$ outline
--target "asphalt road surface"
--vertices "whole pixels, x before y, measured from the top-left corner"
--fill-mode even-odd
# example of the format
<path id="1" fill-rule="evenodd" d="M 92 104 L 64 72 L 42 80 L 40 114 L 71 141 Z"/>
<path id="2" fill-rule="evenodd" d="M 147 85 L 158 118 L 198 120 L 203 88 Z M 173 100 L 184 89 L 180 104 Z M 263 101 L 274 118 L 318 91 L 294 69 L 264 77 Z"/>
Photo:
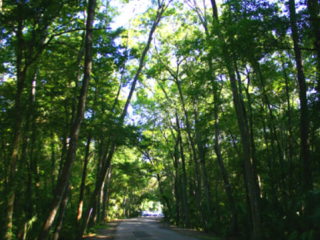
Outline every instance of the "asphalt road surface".
<path id="1" fill-rule="evenodd" d="M 153 218 L 148 218 L 141 217 L 143 218 L 135 218 L 122 221 L 116 228 L 115 236 L 114 240 L 197 240 L 197 238 L 181 235 L 176 232 L 167 229 L 162 227 L 156 222 L 160 220 Z"/>

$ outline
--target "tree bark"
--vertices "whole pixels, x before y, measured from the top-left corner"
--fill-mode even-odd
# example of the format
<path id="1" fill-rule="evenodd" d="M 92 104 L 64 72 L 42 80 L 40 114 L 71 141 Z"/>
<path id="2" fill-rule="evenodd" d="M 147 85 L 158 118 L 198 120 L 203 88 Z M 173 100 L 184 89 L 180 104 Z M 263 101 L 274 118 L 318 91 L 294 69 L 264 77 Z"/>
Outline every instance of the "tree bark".
<path id="1" fill-rule="evenodd" d="M 273 136 L 271 136 L 272 141 L 276 140 L 278 151 L 278 155 L 280 166 L 281 175 L 282 193 L 285 200 L 286 194 L 285 195 L 286 190 L 285 177 L 283 160 L 283 156 L 282 149 L 280 145 L 276 127 L 275 125 L 274 116 L 271 105 L 269 101 L 269 99 L 265 89 L 265 85 L 264 78 L 262 74 L 259 62 L 257 62 L 254 58 L 254 62 L 253 65 L 255 66 L 258 76 L 259 77 L 262 90 L 262 94 L 264 98 L 265 104 L 267 106 L 269 114 L 270 120 L 270 124 Z"/>
<path id="2" fill-rule="evenodd" d="M 219 116 L 219 114 L 220 102 L 217 83 L 212 80 L 213 89 L 214 103 L 214 117 L 215 125 L 214 123 L 215 129 L 215 144 L 214 146 L 218 164 L 219 165 L 222 176 L 224 183 L 225 190 L 227 195 L 228 202 L 230 209 L 232 217 L 231 230 L 231 235 L 236 236 L 238 235 L 238 220 L 237 213 L 234 202 L 231 188 L 228 177 L 227 172 L 224 165 L 223 158 L 221 153 L 220 140 Z"/>
<path id="3" fill-rule="evenodd" d="M 18 169 L 23 173 L 26 173 L 25 178 L 27 178 L 26 185 L 27 190 L 23 193 L 26 195 L 25 199 L 19 196 L 19 191 L 17 194 L 18 202 L 15 203 L 16 206 L 24 206 L 25 218 L 25 228 L 21 229 L 22 233 L 22 239 L 26 239 L 28 226 L 27 226 L 29 221 L 32 217 L 32 211 L 33 207 L 32 200 L 32 170 L 30 166 L 31 164 L 31 157 L 30 145 L 34 145 L 35 139 L 34 118 L 35 120 L 34 112 L 35 96 L 36 74 L 36 70 L 35 70 L 32 77 L 32 87 L 30 93 L 29 103 L 28 110 L 26 115 L 25 132 L 23 139 L 22 150 L 22 154 Z M 25 182 L 19 182 L 18 185 L 23 185 Z M 19 199 L 25 202 L 19 202 Z M 30 125 L 33 125 L 31 130 Z M 17 212 L 21 212 L 17 209 L 16 210 Z"/>
<path id="4" fill-rule="evenodd" d="M 59 210 L 59 216 L 57 220 L 57 222 L 54 233 L 53 238 L 53 240 L 58 240 L 62 227 L 64 217 L 67 207 L 67 205 L 69 197 L 68 198 L 69 192 L 69 187 L 65 192 L 63 198 L 60 209 Z"/>
<path id="5" fill-rule="evenodd" d="M 252 239 L 256 240 L 262 240 L 262 228 L 259 209 L 258 204 L 258 197 L 253 168 L 252 161 L 250 142 L 250 135 L 248 129 L 248 124 L 245 120 L 238 93 L 235 76 L 230 63 L 227 59 L 228 57 L 226 53 L 224 54 L 227 66 L 230 79 L 233 96 L 233 100 L 235 107 L 237 116 L 238 124 L 240 131 L 241 138 L 244 158 L 245 164 L 245 170 L 248 188 L 249 196 L 252 217 L 253 229 Z"/>
<path id="6" fill-rule="evenodd" d="M 291 25 L 291 37 L 293 41 L 294 47 L 296 65 L 299 88 L 300 108 L 300 114 L 301 122 L 300 120 L 301 150 L 301 157 L 303 165 L 304 179 L 304 187 L 306 191 L 313 189 L 313 184 L 309 150 L 309 117 L 307 101 L 307 88 L 305 78 L 303 62 L 300 47 L 299 37 L 297 25 L 295 5 L 295 0 L 289 0 L 290 23 Z"/>
<path id="7" fill-rule="evenodd" d="M 253 173 L 255 182 L 255 186 L 257 190 L 257 196 L 260 196 L 260 188 L 258 178 L 256 172 L 257 172 L 256 155 L 256 149 L 254 140 L 253 129 L 253 122 L 251 118 L 252 114 L 250 114 L 249 121 L 248 122 L 248 117 L 242 91 L 242 85 L 241 76 L 238 68 L 238 64 L 234 56 L 233 58 L 234 64 L 234 68 L 238 82 L 239 90 L 238 89 L 239 94 L 239 98 L 243 112 L 244 113 L 243 118 L 247 125 L 250 136 L 251 157 L 252 159 Z M 250 113 L 252 109 L 251 102 L 250 94 L 248 94 L 249 109 Z"/>
<path id="8" fill-rule="evenodd" d="M 185 216 L 185 220 L 186 228 L 189 228 L 190 226 L 189 211 L 188 207 L 187 194 L 187 180 L 185 162 L 185 158 L 183 144 L 181 135 L 180 124 L 177 112 L 176 114 L 176 125 L 178 133 L 178 136 L 180 148 L 180 154 L 182 162 L 183 181 L 183 187 L 182 185 L 183 193 L 183 200 Z"/>
<path id="9" fill-rule="evenodd" d="M 282 64 L 282 67 L 285 81 L 286 89 L 287 110 L 288 121 L 288 125 L 289 143 L 289 161 L 290 165 L 289 170 L 289 193 L 291 198 L 293 195 L 293 188 L 294 190 L 293 183 L 293 171 L 294 167 L 293 160 L 293 137 L 292 128 L 291 109 L 290 98 L 288 82 L 288 77 L 284 64 Z"/>
<path id="10" fill-rule="evenodd" d="M 252 218 L 253 228 L 252 238 L 255 240 L 259 240 L 263 239 L 262 231 L 262 227 L 259 208 L 258 203 L 258 197 L 257 190 L 255 182 L 255 178 L 253 166 L 253 161 L 251 153 L 250 139 L 250 135 L 248 127 L 248 123 L 245 117 L 246 113 L 244 108 L 241 103 L 240 98 L 237 87 L 237 84 L 234 67 L 232 64 L 232 59 L 228 50 L 221 31 L 220 33 L 219 31 L 218 36 L 222 42 L 222 54 L 229 76 L 231 84 L 231 88 L 233 96 L 233 102 L 235 107 L 237 118 L 241 139 L 243 151 L 246 179 L 247 179 L 246 183 L 248 187 L 249 198 Z M 211 0 L 212 7 L 216 9 L 216 4 L 215 0 Z M 218 20 L 218 16 L 212 16 L 217 20 Z"/>
<path id="11" fill-rule="evenodd" d="M 206 220 L 208 223 L 208 220 L 212 218 L 212 210 L 211 206 L 212 204 L 210 192 L 210 188 L 208 183 L 206 166 L 205 161 L 205 150 L 202 143 L 202 138 L 197 125 L 199 124 L 196 101 L 195 103 L 194 101 L 194 109 L 195 123 L 196 135 L 196 139 L 198 150 L 200 162 L 200 164 L 202 176 L 203 187 L 205 195 L 207 212 L 206 213 Z"/>
<path id="12" fill-rule="evenodd" d="M 200 217 L 204 228 L 205 226 L 206 228 L 206 223 L 204 217 L 201 205 L 201 181 L 200 170 L 196 151 L 194 141 L 191 134 L 191 128 L 188 115 L 187 110 L 185 106 L 185 102 L 183 96 L 181 86 L 178 78 L 177 77 L 178 73 L 177 75 L 172 75 L 175 76 L 175 82 L 178 88 L 180 98 L 183 109 L 184 114 L 186 123 L 186 129 L 189 141 L 191 145 L 193 159 L 195 164 L 195 173 L 197 182 L 196 183 L 196 196 L 197 206 L 200 213 Z"/>
<path id="13" fill-rule="evenodd" d="M 15 196 L 15 179 L 16 167 L 20 145 L 21 129 L 22 116 L 21 101 L 23 90 L 25 86 L 25 81 L 27 68 L 22 68 L 23 52 L 23 29 L 22 20 L 21 17 L 18 21 L 18 28 L 16 34 L 17 34 L 18 44 L 16 66 L 17 64 L 17 90 L 15 99 L 14 112 L 15 117 L 14 124 L 14 130 L 13 147 L 10 159 L 9 168 L 8 187 L 7 192 L 8 192 L 6 216 L 5 225 L 5 240 L 11 240 L 13 236 L 12 229 L 13 226 L 12 221 L 13 212 Z M 19 3 L 18 5 L 18 12 L 22 11 Z M 17 15 L 21 16 L 21 13 Z"/>
<path id="14" fill-rule="evenodd" d="M 108 200 L 110 196 L 111 191 L 110 190 L 111 177 L 112 169 L 112 165 L 111 165 L 108 170 L 106 182 L 106 187 L 104 189 L 103 201 L 102 206 L 102 213 L 101 218 L 105 223 L 107 220 L 107 216 L 106 211 L 108 207 Z"/>
<path id="15" fill-rule="evenodd" d="M 84 194 L 86 177 L 87 175 L 87 167 L 89 160 L 89 154 L 91 139 L 91 134 L 89 134 L 87 141 L 86 147 L 86 151 L 84 160 L 84 164 L 83 168 L 82 177 L 80 188 L 80 190 L 77 215 L 77 225 L 79 228 L 80 221 L 82 216 L 83 204 Z"/>
<path id="16" fill-rule="evenodd" d="M 221 152 L 220 143 L 219 117 L 219 110 L 220 102 L 218 90 L 218 83 L 214 81 L 214 70 L 211 59 L 208 59 L 208 63 L 210 74 L 209 80 L 211 81 L 212 86 L 213 90 L 214 102 L 214 109 L 215 131 L 215 150 L 217 157 L 217 161 L 219 165 L 224 183 L 225 188 L 232 217 L 231 229 L 231 235 L 236 236 L 238 233 L 238 225 L 237 214 L 234 203 L 232 194 L 231 189 L 224 164 Z M 211 0 L 212 10 L 212 17 L 218 22 L 218 12 L 216 4 L 214 0 Z M 207 21 L 202 21 L 208 41 L 211 41 L 212 36 L 208 29 L 207 24 L 204 23 Z M 218 185 L 216 183 L 216 210 L 218 216 L 218 188 L 217 190 Z M 198 12 L 199 17 L 200 16 L 201 12 Z M 218 183 L 218 177 L 217 180 Z"/>
<path id="17" fill-rule="evenodd" d="M 176 205 L 176 225 L 178 226 L 180 223 L 180 195 L 178 190 L 179 180 L 179 149 L 178 151 L 179 143 L 179 139 L 176 139 L 175 143 L 174 152 L 174 159 L 175 175 L 174 186 Z"/>
<path id="18" fill-rule="evenodd" d="M 317 78 L 318 84 L 317 88 L 318 96 L 320 96 L 320 26 L 319 7 L 320 9 L 318 0 L 307 0 L 307 6 L 310 17 L 310 24 L 312 27 L 314 35 L 315 40 L 314 45 L 316 49 L 317 55 Z"/>
<path id="19" fill-rule="evenodd" d="M 84 77 L 81 90 L 76 118 L 71 130 L 69 147 L 65 163 L 56 189 L 54 198 L 51 204 L 51 206 L 48 214 L 38 238 L 39 240 L 43 240 L 47 239 L 48 234 L 56 215 L 64 194 L 68 186 L 69 180 L 75 157 L 77 146 L 78 138 L 82 121 L 83 121 L 86 101 L 87 92 L 90 80 L 92 60 L 91 61 L 92 53 L 92 28 L 94 17 L 95 10 L 96 0 L 89 0 L 88 11 L 88 15 L 86 32 L 85 56 Z"/>

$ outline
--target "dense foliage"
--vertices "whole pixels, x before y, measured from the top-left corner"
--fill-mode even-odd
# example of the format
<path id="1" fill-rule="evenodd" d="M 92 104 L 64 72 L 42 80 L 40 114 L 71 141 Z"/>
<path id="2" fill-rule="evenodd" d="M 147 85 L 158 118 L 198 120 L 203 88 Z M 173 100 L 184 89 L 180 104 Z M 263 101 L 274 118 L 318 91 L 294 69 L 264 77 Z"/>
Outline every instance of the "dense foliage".
<path id="1" fill-rule="evenodd" d="M 161 201 L 166 221 L 180 226 L 212 232 L 218 236 L 234 239 L 266 239 L 315 240 L 320 238 L 320 31 L 319 0 L 285 0 L 281 1 L 253 0 L 227 0 L 220 2 L 213 0 L 175 0 L 141 1 L 138 13 L 132 15 L 125 26 L 116 29 L 114 22 L 121 13 L 123 6 L 134 6 L 134 1 L 119 2 L 94 0 L 2 0 L 0 4 L 0 78 L 0 135 L 0 214 L 0 239 L 78 239 L 96 225 L 114 218 L 138 216 L 142 210 L 155 210 L 156 205 L 147 203 Z"/>

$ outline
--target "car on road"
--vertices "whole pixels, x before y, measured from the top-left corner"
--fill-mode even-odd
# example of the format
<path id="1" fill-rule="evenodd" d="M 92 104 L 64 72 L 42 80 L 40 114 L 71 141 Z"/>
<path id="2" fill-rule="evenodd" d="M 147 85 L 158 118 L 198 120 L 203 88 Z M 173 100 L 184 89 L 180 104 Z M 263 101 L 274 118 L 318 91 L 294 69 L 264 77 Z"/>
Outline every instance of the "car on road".
<path id="1" fill-rule="evenodd" d="M 142 211 L 142 212 L 141 216 L 144 217 L 164 217 L 164 215 L 159 211 L 152 211 L 154 212 L 148 211 Z"/>
<path id="2" fill-rule="evenodd" d="M 142 216 L 144 217 L 151 216 L 151 212 L 147 211 L 142 211 L 141 217 Z"/>

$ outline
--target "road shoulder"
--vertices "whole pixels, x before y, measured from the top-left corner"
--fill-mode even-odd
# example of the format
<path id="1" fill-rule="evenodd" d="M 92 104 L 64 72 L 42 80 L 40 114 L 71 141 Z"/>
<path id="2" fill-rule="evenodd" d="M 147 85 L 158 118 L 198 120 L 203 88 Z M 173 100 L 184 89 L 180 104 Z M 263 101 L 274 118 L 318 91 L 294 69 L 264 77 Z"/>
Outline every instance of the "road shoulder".
<path id="1" fill-rule="evenodd" d="M 87 235 L 81 239 L 85 240 L 102 240 L 100 239 L 114 240 L 115 235 L 117 226 L 120 224 L 121 220 L 113 220 L 115 221 L 108 222 L 106 228 L 97 228 L 96 233 Z"/>
<path id="2" fill-rule="evenodd" d="M 178 233 L 182 235 L 196 238 L 200 239 L 213 240 L 225 240 L 225 239 L 215 236 L 214 234 L 202 232 L 195 229 L 180 228 L 174 225 L 161 221 L 158 222 L 158 223 L 161 228 L 164 228 Z"/>

